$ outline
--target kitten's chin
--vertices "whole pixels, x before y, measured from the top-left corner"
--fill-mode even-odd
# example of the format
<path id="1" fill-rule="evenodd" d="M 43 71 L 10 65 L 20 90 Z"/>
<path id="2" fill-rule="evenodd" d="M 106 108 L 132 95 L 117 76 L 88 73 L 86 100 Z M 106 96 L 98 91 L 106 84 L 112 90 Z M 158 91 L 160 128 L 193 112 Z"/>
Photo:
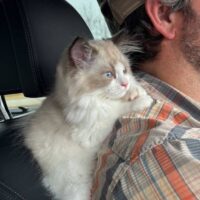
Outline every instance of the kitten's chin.
<path id="1" fill-rule="evenodd" d="M 126 95 L 127 91 L 123 91 L 123 92 L 111 94 L 107 95 L 108 100 L 109 99 L 116 100 L 120 100 L 121 99 Z"/>

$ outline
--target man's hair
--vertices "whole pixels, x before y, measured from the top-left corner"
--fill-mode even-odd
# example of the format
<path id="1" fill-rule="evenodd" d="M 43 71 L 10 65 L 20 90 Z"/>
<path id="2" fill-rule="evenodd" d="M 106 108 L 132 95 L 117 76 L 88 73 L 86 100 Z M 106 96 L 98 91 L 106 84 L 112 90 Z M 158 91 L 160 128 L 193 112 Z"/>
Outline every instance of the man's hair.
<path id="1" fill-rule="evenodd" d="M 130 52 L 130 58 L 133 58 L 135 65 L 137 65 L 151 59 L 155 58 L 155 57 L 159 52 L 160 48 L 160 44 L 163 38 L 163 36 L 155 30 L 151 21 L 146 12 L 144 4 L 127 17 L 121 27 L 125 30 L 125 32 L 137 39 L 143 50 L 143 53 L 137 53 L 131 54 Z M 178 11 L 182 12 L 184 17 L 187 19 L 190 15 L 191 13 L 190 0 L 161 0 L 161 4 L 162 3 L 167 6 L 171 9 L 170 12 L 174 12 Z"/>

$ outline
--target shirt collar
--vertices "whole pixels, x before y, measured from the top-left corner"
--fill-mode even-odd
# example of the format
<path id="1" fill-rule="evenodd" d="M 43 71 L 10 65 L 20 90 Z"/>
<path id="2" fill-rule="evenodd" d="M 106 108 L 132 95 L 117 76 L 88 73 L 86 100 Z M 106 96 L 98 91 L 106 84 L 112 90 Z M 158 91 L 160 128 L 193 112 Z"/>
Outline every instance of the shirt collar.
<path id="1" fill-rule="evenodd" d="M 188 112 L 192 117 L 199 121 L 200 121 L 200 103 L 195 101 L 189 97 L 179 91 L 165 82 L 164 82 L 157 78 L 146 73 L 141 71 L 136 71 L 138 72 L 134 72 L 136 78 L 150 95 L 155 99 L 162 101 L 170 102 L 184 111 Z"/>

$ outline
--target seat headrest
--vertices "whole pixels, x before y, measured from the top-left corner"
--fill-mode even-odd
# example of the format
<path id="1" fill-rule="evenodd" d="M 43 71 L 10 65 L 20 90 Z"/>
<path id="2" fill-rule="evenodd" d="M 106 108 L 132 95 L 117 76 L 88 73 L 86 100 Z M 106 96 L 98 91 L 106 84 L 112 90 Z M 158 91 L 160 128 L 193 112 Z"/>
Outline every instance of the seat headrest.
<path id="1" fill-rule="evenodd" d="M 55 69 L 62 51 L 73 41 L 76 36 L 79 36 L 92 39 L 91 33 L 84 21 L 71 5 L 70 5 L 64 0 L 2 0 L 0 3 L 0 60 L 0 94 L 8 94 L 21 92 L 28 97 L 39 97 L 47 95 L 54 83 Z"/>

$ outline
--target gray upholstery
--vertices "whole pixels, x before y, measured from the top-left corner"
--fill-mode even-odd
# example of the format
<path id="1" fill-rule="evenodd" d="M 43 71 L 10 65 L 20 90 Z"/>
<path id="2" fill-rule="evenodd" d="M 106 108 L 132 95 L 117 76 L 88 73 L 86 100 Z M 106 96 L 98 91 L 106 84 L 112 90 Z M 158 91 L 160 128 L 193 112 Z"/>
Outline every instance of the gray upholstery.
<path id="1" fill-rule="evenodd" d="M 68 46 L 76 36 L 80 36 L 88 38 L 93 37 L 85 23 L 76 11 L 64 0 L 0 0 L 0 51 L 0 64 L 1 68 L 0 75 L 0 94 L 6 94 L 10 93 L 23 92 L 26 97 L 37 97 L 46 95 L 50 90 L 54 81 L 55 69 L 57 63 L 59 59 L 60 55 L 64 48 Z"/>

